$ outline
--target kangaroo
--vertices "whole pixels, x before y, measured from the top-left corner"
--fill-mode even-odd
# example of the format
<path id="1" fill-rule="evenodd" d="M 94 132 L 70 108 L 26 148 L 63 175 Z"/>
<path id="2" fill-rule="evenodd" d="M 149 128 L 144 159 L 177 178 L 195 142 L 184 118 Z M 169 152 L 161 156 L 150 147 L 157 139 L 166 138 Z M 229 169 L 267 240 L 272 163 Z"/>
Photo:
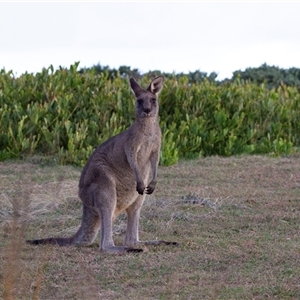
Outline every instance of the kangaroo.
<path id="1" fill-rule="evenodd" d="M 130 77 L 130 86 L 136 98 L 136 118 L 133 124 L 126 130 L 111 138 L 96 148 L 83 169 L 79 183 L 79 196 L 83 205 L 82 223 L 76 234 L 68 238 L 52 238 L 29 240 L 27 242 L 34 245 L 43 244 L 57 244 L 61 246 L 70 245 L 89 245 L 93 243 L 101 227 L 101 235 L 100 250 L 109 253 L 134 252 L 142 252 L 143 250 L 135 247 L 139 245 L 177 245 L 177 243 L 157 240 L 140 242 L 138 232 L 140 213 L 146 194 L 153 194 L 157 181 L 157 172 L 161 142 L 161 131 L 158 121 L 158 95 L 163 85 L 164 77 L 159 76 L 152 81 L 147 89 L 143 89 L 134 79 Z M 112 228 L 114 219 L 122 212 L 127 212 L 127 228 L 123 247 L 114 245 Z M 152 177 L 149 184 L 145 185 L 148 181 L 152 170 Z"/>

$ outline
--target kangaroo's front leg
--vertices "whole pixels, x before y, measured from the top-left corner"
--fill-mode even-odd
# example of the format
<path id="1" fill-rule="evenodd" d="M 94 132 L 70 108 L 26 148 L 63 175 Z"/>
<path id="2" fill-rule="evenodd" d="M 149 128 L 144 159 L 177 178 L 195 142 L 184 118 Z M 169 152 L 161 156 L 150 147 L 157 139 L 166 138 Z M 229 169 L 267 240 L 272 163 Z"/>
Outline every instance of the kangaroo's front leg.
<path id="1" fill-rule="evenodd" d="M 148 186 L 146 188 L 146 193 L 148 194 L 152 194 L 156 186 L 157 180 L 157 173 L 159 157 L 159 149 L 155 149 L 157 150 L 153 151 L 150 157 L 151 166 L 152 170 L 152 179 Z"/>
<path id="2" fill-rule="evenodd" d="M 135 149 L 134 145 L 127 145 L 125 149 L 126 156 L 130 167 L 133 171 L 135 175 L 136 183 L 136 191 L 141 195 L 143 195 L 146 188 L 140 172 L 137 160 L 137 149 Z"/>

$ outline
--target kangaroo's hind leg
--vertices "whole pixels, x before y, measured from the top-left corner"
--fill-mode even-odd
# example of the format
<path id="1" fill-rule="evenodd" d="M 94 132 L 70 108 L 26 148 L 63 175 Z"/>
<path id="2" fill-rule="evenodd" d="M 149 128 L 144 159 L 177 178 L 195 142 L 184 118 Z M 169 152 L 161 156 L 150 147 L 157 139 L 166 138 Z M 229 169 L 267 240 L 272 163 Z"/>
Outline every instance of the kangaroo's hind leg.
<path id="1" fill-rule="evenodd" d="M 145 195 L 140 195 L 134 203 L 126 210 L 128 218 L 127 225 L 127 229 L 125 237 L 125 245 L 129 246 L 138 245 L 176 245 L 177 247 L 178 243 L 176 242 L 172 242 L 160 240 L 158 240 L 140 241 L 138 232 L 139 224 L 140 213 L 145 197 Z"/>
<path id="2" fill-rule="evenodd" d="M 127 227 L 124 244 L 127 246 L 131 246 L 136 245 L 140 243 L 139 238 L 139 234 L 138 230 L 139 226 L 139 221 L 141 208 L 145 198 L 145 195 L 139 195 L 136 200 L 132 205 L 128 207 L 126 211 L 127 213 Z"/>
<path id="3" fill-rule="evenodd" d="M 142 252 L 142 249 L 138 249 L 132 248 L 125 246 L 115 246 L 113 239 L 113 222 L 115 217 L 115 213 L 117 202 L 116 188 L 112 182 L 104 184 L 103 183 L 104 180 L 102 178 L 102 184 L 101 188 L 95 189 L 95 206 L 97 210 L 101 217 L 101 236 L 100 251 L 111 253 L 141 252 Z"/>

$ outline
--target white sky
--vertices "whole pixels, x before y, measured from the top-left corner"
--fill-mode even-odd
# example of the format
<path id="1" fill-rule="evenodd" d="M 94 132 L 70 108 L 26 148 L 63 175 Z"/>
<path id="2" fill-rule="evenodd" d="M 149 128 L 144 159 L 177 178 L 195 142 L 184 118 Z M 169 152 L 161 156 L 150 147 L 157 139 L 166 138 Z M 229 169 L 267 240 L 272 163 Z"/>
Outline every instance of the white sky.
<path id="1" fill-rule="evenodd" d="M 283 68 L 300 67 L 300 2 L 258 2 L 254 1 L 222 2 L 121 2 L 47 2 L 16 3 L 11 2 L 0 2 L 0 68 L 13 71 L 16 76 L 26 72 L 37 72 L 51 64 L 56 68 L 60 66 L 68 67 L 76 61 L 80 61 L 79 67 L 90 67 L 96 64 L 107 65 L 112 68 L 117 68 L 121 65 L 126 65 L 144 72 L 151 70 L 159 70 L 167 72 L 186 72 L 199 70 L 206 73 L 217 72 L 219 80 L 233 76 L 232 72 L 250 67 L 257 67 L 265 63 Z"/>

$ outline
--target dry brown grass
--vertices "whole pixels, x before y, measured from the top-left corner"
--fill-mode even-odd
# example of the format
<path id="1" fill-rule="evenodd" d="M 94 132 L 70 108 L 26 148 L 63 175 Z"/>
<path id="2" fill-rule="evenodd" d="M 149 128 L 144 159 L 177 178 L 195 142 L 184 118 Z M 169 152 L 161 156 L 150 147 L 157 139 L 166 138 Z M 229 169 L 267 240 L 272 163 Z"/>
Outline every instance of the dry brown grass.
<path id="1" fill-rule="evenodd" d="M 81 206 L 77 196 L 77 187 L 80 171 L 72 167 L 36 164 L 28 162 L 0 162 L 0 298 L 7 299 L 300 299 L 300 156 L 276 158 L 261 156 L 244 156 L 227 158 L 213 157 L 181 162 L 174 166 L 159 168 L 159 181 L 155 194 L 147 199 L 142 212 L 140 233 L 141 239 L 159 239 L 179 241 L 180 247 L 145 247 L 145 253 L 118 256 L 99 253 L 97 247 L 69 247 L 63 248 L 52 246 L 33 247 L 24 243 L 25 239 L 55 236 L 67 236 L 75 232 L 80 223 Z M 116 222 L 114 229 L 116 243 L 122 243 L 126 226 L 126 216 L 121 216 Z"/>

